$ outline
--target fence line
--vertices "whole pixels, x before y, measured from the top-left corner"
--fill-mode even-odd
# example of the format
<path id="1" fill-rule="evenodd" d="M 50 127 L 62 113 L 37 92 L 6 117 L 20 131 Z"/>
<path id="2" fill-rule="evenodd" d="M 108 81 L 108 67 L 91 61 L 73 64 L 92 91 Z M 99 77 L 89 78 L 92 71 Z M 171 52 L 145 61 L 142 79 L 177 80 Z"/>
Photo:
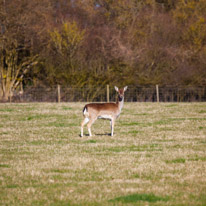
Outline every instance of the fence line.
<path id="1" fill-rule="evenodd" d="M 61 88 L 59 84 L 57 87 L 50 88 L 36 87 L 29 87 L 24 89 L 24 92 L 14 92 L 12 97 L 10 99 L 11 102 L 99 102 L 116 101 L 116 93 L 113 87 L 106 86 L 104 87 L 100 87 L 90 88 L 86 87 L 82 88 L 76 88 L 62 87 Z M 130 86 L 125 94 L 125 101 L 128 102 L 206 102 L 206 87 L 168 87 L 170 86 L 162 87 L 157 85 L 155 86 L 150 86 L 146 87 L 138 86 L 134 87 Z"/>

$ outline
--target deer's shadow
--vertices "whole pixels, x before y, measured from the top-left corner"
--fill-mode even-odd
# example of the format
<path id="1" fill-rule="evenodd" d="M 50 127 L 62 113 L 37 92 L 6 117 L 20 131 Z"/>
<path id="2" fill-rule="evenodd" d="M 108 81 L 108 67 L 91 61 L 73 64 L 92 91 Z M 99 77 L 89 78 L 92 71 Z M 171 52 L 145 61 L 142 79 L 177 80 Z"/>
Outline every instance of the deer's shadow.
<path id="1" fill-rule="evenodd" d="M 111 133 L 103 133 L 105 134 L 100 133 L 98 134 L 94 134 L 97 136 L 111 136 Z"/>
<path id="2" fill-rule="evenodd" d="M 100 133 L 92 135 L 92 137 L 99 136 L 111 136 L 111 133 L 107 133 L 101 134 L 103 133 Z M 84 136 L 89 137 L 90 137 L 89 134 L 84 134 Z M 81 135 L 78 136 L 81 137 Z"/>

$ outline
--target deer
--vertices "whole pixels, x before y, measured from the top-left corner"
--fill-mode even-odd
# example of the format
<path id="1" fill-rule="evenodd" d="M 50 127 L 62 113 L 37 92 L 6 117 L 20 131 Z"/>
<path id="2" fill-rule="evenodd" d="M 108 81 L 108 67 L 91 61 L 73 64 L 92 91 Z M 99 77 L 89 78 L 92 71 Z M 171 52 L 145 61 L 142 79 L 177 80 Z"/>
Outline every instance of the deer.
<path id="1" fill-rule="evenodd" d="M 94 103 L 86 104 L 83 109 L 83 113 L 84 119 L 81 124 L 81 132 L 80 137 L 83 137 L 83 131 L 84 125 L 88 124 L 87 125 L 87 126 L 90 138 L 92 136 L 91 129 L 92 124 L 98 119 L 106 119 L 110 120 L 111 130 L 111 136 L 115 135 L 114 134 L 114 125 L 117 118 L 119 117 L 124 104 L 124 94 L 128 87 L 126 85 L 123 89 L 119 89 L 117 86 L 114 87 L 118 95 L 116 102 L 104 103 Z"/>

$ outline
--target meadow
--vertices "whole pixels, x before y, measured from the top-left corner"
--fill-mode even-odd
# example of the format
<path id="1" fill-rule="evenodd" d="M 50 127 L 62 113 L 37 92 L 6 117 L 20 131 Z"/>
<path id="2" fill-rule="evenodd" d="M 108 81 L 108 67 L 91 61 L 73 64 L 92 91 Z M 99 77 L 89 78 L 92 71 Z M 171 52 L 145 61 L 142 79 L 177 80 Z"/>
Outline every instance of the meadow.
<path id="1" fill-rule="evenodd" d="M 80 124 L 83 118 L 82 113 L 84 103 L 22 103 L 20 104 L 0 104 L 0 205 L 49 205 L 53 206 L 86 205 L 90 206 L 137 205 L 206 205 L 206 103 L 126 103 L 119 118 L 116 122 L 113 137 L 109 136 L 110 130 L 109 120 L 97 120 L 92 127 L 93 137 L 89 137 L 87 128 L 84 129 L 85 136 L 80 139 Z"/>

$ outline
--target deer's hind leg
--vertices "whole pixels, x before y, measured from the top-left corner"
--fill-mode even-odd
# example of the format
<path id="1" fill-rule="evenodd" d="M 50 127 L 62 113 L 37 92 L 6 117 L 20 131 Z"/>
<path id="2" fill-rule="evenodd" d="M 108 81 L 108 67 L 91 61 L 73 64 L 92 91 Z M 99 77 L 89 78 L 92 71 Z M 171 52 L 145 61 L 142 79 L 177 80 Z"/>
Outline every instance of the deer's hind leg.
<path id="1" fill-rule="evenodd" d="M 81 124 L 81 135 L 79 136 L 83 137 L 83 129 L 84 125 L 88 123 L 89 122 L 89 118 L 87 117 L 85 117 Z"/>
<path id="2" fill-rule="evenodd" d="M 90 138 L 92 136 L 91 129 L 92 124 L 95 122 L 96 118 L 92 118 L 92 116 L 89 120 L 88 124 L 87 125 Z"/>

